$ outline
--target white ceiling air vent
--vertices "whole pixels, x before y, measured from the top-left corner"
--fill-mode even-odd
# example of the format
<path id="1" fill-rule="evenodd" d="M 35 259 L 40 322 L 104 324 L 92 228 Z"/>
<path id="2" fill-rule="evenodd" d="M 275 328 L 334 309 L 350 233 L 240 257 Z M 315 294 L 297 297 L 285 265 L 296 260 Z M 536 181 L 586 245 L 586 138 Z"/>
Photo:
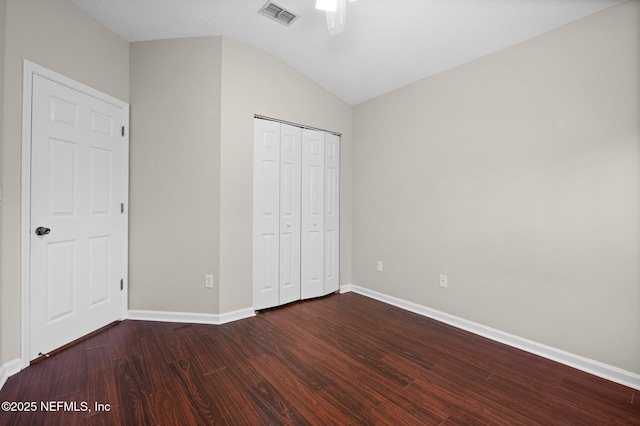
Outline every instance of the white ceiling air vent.
<path id="1" fill-rule="evenodd" d="M 284 25 L 288 26 L 299 17 L 291 12 L 281 7 L 270 1 L 268 1 L 261 9 L 259 13 Z"/>

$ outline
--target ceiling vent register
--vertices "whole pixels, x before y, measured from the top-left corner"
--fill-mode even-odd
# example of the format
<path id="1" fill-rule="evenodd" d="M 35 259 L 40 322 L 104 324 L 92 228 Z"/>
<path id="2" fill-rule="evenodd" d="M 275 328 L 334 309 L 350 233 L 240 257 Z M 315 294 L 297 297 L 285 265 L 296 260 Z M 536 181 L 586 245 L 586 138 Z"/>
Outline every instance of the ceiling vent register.
<path id="1" fill-rule="evenodd" d="M 259 13 L 284 25 L 289 26 L 299 17 L 291 12 L 281 7 L 270 1 L 269 1 L 260 9 Z"/>

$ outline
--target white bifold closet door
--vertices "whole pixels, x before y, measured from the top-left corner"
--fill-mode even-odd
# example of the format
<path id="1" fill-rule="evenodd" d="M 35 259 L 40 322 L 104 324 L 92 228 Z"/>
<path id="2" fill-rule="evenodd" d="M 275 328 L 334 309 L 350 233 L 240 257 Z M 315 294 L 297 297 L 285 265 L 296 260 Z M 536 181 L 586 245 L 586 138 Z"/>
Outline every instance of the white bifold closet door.
<path id="1" fill-rule="evenodd" d="M 302 251 L 301 278 L 301 295 L 302 299 L 322 296 L 324 292 L 324 193 L 325 186 L 324 175 L 324 164 L 325 132 L 303 129 L 302 150 L 302 236 L 301 243 Z"/>
<path id="2" fill-rule="evenodd" d="M 281 124 L 280 171 L 280 221 L 279 236 L 280 242 L 279 261 L 280 265 L 279 272 L 279 304 L 284 304 L 300 299 L 300 269 L 301 249 L 300 245 L 301 219 L 301 144 L 302 128 Z"/>
<path id="3" fill-rule="evenodd" d="M 254 131 L 254 252 L 253 260 L 254 282 L 254 305 L 259 309 L 287 303 L 300 299 L 300 234 L 301 182 L 301 143 L 302 129 L 296 127 L 265 120 L 256 120 Z"/>
<path id="4" fill-rule="evenodd" d="M 339 290 L 339 137 L 322 131 L 311 130 L 263 119 L 255 119 L 254 130 L 254 224 L 253 265 L 254 309 L 263 309 L 288 303 L 296 300 L 321 296 Z"/>
<path id="5" fill-rule="evenodd" d="M 325 212 L 324 223 L 324 293 L 327 294 L 339 290 L 339 183 L 339 136 L 325 132 L 324 167 L 324 179 L 325 183 L 324 200 L 325 198 L 324 207 Z"/>

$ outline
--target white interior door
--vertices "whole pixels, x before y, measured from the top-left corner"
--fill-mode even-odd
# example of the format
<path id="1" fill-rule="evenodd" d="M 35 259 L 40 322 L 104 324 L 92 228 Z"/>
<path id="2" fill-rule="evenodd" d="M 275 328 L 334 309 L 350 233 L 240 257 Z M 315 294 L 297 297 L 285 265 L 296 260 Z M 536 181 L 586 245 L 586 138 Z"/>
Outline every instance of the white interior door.
<path id="1" fill-rule="evenodd" d="M 280 150 L 280 234 L 279 305 L 285 304 L 300 299 L 300 263 L 301 193 L 301 148 L 302 128 L 281 123 Z"/>
<path id="2" fill-rule="evenodd" d="M 279 230 L 280 216 L 280 123 L 255 119 L 254 124 L 254 201 L 253 276 L 253 300 L 255 309 L 263 309 L 279 305 L 279 272 L 280 234 Z"/>
<path id="3" fill-rule="evenodd" d="M 126 299 L 121 282 L 126 271 L 123 271 L 123 234 L 124 220 L 122 216 L 124 155 L 122 129 L 125 115 L 124 109 L 34 74 L 32 93 L 31 138 L 30 263 L 30 327 L 29 360 L 49 352 L 122 317 L 122 304 Z"/>
<path id="4" fill-rule="evenodd" d="M 324 295 L 324 223 L 325 218 L 324 207 L 324 164 L 325 132 L 319 131 L 304 128 L 302 142 L 302 224 L 301 247 L 301 298 L 305 299 Z"/>
<path id="5" fill-rule="evenodd" d="M 325 133 L 325 186 L 324 190 L 325 196 L 325 216 L 324 229 L 325 233 L 324 244 L 324 295 L 337 291 L 339 287 L 339 199 L 339 136 L 329 133 Z"/>

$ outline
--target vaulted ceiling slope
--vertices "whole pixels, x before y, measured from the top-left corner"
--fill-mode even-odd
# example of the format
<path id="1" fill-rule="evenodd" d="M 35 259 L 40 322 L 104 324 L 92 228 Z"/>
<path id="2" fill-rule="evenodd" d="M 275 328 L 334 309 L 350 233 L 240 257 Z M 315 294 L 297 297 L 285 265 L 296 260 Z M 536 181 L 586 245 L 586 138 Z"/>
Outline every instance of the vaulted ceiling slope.
<path id="1" fill-rule="evenodd" d="M 273 0 L 276 4 L 298 15 L 298 19 L 288 27 L 257 14 L 267 0 L 70 0 L 127 41 L 136 41 L 214 35 L 220 35 L 240 41 L 272 54 L 348 103 L 354 105 L 405 85 L 518 43 L 626 0 L 357 0 L 348 2 L 346 8 L 346 27 L 341 35 L 329 36 L 325 13 L 315 8 L 315 0 Z"/>

